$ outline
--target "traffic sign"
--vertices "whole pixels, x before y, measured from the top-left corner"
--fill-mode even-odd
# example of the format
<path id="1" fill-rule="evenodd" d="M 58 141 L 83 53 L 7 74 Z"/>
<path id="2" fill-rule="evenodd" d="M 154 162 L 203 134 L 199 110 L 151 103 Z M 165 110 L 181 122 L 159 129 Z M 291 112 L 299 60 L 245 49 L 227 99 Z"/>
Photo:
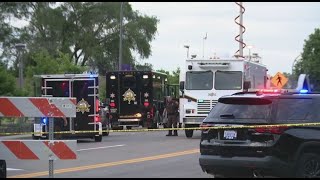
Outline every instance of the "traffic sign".
<path id="1" fill-rule="evenodd" d="M 288 82 L 288 78 L 287 78 L 280 72 L 279 72 L 274 76 L 272 77 L 271 81 L 273 85 L 280 89 Z"/>

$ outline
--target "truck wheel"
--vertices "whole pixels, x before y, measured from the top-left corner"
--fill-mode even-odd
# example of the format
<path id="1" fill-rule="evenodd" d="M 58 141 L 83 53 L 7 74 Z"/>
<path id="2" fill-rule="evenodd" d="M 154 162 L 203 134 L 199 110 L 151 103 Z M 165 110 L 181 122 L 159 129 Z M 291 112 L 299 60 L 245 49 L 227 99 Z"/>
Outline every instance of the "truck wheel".
<path id="1" fill-rule="evenodd" d="M 187 138 L 191 138 L 193 135 L 193 130 L 185 130 L 185 134 Z"/>
<path id="2" fill-rule="evenodd" d="M 128 130 L 131 130 L 132 128 L 132 126 L 126 126 L 127 131 Z"/>
<path id="3" fill-rule="evenodd" d="M 102 135 L 98 135 L 100 136 L 94 136 L 95 143 L 96 142 L 101 142 L 102 140 Z"/>
<path id="4" fill-rule="evenodd" d="M 6 162 L 5 160 L 0 160 L 0 178 L 6 178 L 7 177 L 7 173 Z"/>
<path id="5" fill-rule="evenodd" d="M 297 162 L 296 167 L 296 177 L 299 178 L 313 178 L 320 177 L 320 157 L 318 154 L 310 153 L 305 153 L 304 155 L 303 153 Z"/>
<path id="6" fill-rule="evenodd" d="M 34 136 L 34 134 L 32 134 L 32 139 L 35 140 L 39 140 L 41 138 L 38 136 Z"/>

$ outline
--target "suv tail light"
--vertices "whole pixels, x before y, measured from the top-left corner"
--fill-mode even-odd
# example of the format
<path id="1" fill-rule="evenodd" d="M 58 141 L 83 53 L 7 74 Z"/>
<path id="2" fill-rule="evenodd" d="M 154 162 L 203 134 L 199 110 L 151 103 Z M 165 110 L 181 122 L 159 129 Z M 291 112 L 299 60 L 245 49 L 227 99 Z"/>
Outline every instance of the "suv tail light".
<path id="1" fill-rule="evenodd" d="M 261 128 L 257 128 L 253 129 L 256 131 L 254 132 L 261 133 L 266 133 L 277 134 L 281 134 L 289 128 L 288 126 L 280 126 L 278 127 L 273 127 Z"/>
<path id="2" fill-rule="evenodd" d="M 211 124 L 202 123 L 201 125 L 200 123 L 200 128 L 202 132 L 207 132 L 209 129 L 209 127 L 213 127 L 215 125 Z"/>

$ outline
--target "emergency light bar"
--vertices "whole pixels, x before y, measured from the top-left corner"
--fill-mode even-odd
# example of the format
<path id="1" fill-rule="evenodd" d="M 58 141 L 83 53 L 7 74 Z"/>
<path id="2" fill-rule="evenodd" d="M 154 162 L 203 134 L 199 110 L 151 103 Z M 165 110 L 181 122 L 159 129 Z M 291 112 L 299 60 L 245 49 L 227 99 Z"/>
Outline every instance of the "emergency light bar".
<path id="1" fill-rule="evenodd" d="M 230 63 L 226 62 L 200 62 L 198 63 L 199 67 L 203 68 L 210 67 L 223 67 L 228 68 L 230 65 Z"/>

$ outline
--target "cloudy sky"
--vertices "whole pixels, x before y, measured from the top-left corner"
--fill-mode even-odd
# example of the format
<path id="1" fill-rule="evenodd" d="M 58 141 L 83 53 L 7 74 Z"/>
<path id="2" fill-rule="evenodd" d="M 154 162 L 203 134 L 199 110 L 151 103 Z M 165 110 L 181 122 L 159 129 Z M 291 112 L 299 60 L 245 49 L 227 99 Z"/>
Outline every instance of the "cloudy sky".
<path id="1" fill-rule="evenodd" d="M 204 51 L 204 57 L 210 57 L 216 55 L 220 57 L 231 57 L 238 49 L 239 45 L 234 39 L 239 33 L 239 26 L 235 24 L 234 20 L 239 14 L 239 7 L 233 2 L 130 2 L 133 9 L 138 11 L 143 14 L 150 16 L 155 16 L 161 21 L 158 25 L 158 31 L 155 39 L 152 43 L 152 56 L 145 60 L 141 61 L 153 64 L 155 69 L 176 70 L 178 66 L 183 67 L 187 54 L 187 50 L 183 45 L 190 45 L 189 55 L 194 54 L 201 58 Z M 251 53 L 258 53 L 262 58 L 262 63 L 267 66 L 271 75 L 281 72 L 287 72 L 291 73 L 293 61 L 303 51 L 304 40 L 308 38 L 315 28 L 320 28 L 320 2 L 300 2 L 296 3 L 292 2 L 288 3 L 284 2 L 244 2 L 245 12 L 243 15 L 243 23 L 246 28 L 243 38 L 245 43 L 252 46 Z M 248 48 L 244 48 L 244 55 L 250 54 Z M 202 41 L 207 32 L 207 40 Z"/>

